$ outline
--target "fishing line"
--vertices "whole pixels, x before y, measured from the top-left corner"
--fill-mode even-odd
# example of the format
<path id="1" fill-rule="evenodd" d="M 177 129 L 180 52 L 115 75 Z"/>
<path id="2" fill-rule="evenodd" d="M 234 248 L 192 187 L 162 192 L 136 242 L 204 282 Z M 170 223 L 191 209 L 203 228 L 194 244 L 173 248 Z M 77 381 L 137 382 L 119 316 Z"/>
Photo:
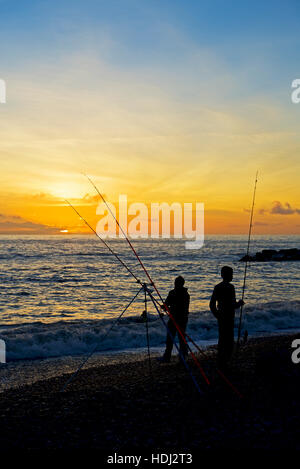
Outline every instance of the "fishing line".
<path id="1" fill-rule="evenodd" d="M 151 362 L 150 343 L 149 332 L 148 315 L 147 296 L 147 289 L 146 284 L 143 285 L 144 291 L 144 298 L 145 310 L 146 328 L 146 332 L 147 346 L 148 356 L 149 372 L 152 379 L 153 379 L 152 368 Z"/>
<path id="2" fill-rule="evenodd" d="M 186 361 L 175 340 L 175 339 L 171 333 L 169 328 L 163 317 L 160 312 L 153 296 L 147 287 L 147 291 L 156 310 L 164 325 L 167 330 L 168 335 L 170 336 L 173 342 L 174 346 L 175 346 L 184 365 L 186 369 L 190 375 L 194 383 L 196 388 L 201 395 L 204 392 L 200 389 L 199 385 L 191 371 Z"/>
<path id="3" fill-rule="evenodd" d="M 82 368 L 97 350 L 98 346 L 98 342 L 82 362 L 74 373 L 69 378 L 61 389 L 60 392 L 64 392 L 67 387 L 73 380 L 77 375 Z M 126 306 L 118 317 L 113 323 L 111 326 L 102 338 L 101 340 L 104 340 L 108 335 L 116 324 L 118 323 L 121 318 L 143 289 L 145 287 L 141 287 L 139 290 Z"/>
<path id="4" fill-rule="evenodd" d="M 199 369 L 206 383 L 211 384 L 205 373 L 199 361 L 195 356 L 190 347 L 185 337 L 195 346 L 202 355 L 206 358 L 206 355 L 191 338 L 187 333 L 183 333 L 181 329 L 172 316 L 168 307 L 164 302 L 161 295 L 140 258 L 131 242 L 103 196 L 90 178 L 86 175 L 85 175 L 100 196 L 103 201 L 116 222 L 140 264 L 164 306 L 165 309 L 188 348 L 195 363 Z M 80 214 L 70 202 L 67 199 L 66 201 L 75 212 L 97 236 L 100 240 L 126 269 L 135 279 L 138 283 L 142 284 L 141 282 L 132 271 L 103 239 Z M 224 380 L 237 394 L 241 395 L 220 370 L 216 370 Z M 151 300 L 159 304 L 158 300 L 154 298 L 151 293 Z M 159 316 L 163 321 L 168 330 L 168 328 L 163 319 L 159 311 Z M 176 347 L 175 341 L 174 343 Z M 182 357 L 184 362 L 184 358 Z M 185 365 L 187 367 L 186 362 Z"/>
<path id="5" fill-rule="evenodd" d="M 72 204 L 66 199 L 65 200 L 68 204 L 75 212 L 94 233 L 107 248 L 110 252 L 110 253 L 116 257 L 116 258 L 135 279 L 137 283 L 141 284 L 141 282 L 138 278 L 119 256 L 106 242 L 96 231 L 82 216 Z"/>
<path id="6" fill-rule="evenodd" d="M 114 251 L 110 247 L 105 241 L 80 214 L 70 202 L 66 199 L 65 198 L 66 201 L 70 206 L 76 213 L 86 224 L 96 235 L 116 258 L 136 280 L 140 285 L 142 283 L 141 282 L 135 275 Z M 62 389 L 62 391 L 64 391 L 68 385 L 78 373 L 82 367 L 89 359 L 95 352 L 97 348 L 97 345 L 96 348 L 92 350 L 88 357 L 83 362 L 67 382 Z M 145 288 L 145 284 L 144 283 L 142 287 L 137 294 L 121 314 L 119 318 L 118 317 L 117 322 L 124 313 L 126 310 L 134 300 L 141 290 Z M 107 333 L 106 335 L 110 332 L 111 328 Z"/>

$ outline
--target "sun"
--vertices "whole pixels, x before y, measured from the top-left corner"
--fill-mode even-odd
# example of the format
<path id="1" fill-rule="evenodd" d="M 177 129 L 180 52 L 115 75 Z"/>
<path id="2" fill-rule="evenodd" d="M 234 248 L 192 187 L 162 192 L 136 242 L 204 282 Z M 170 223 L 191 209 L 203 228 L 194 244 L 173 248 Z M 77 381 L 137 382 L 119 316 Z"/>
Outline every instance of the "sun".
<path id="1" fill-rule="evenodd" d="M 68 199 L 79 199 L 83 197 L 85 193 L 84 194 L 84 190 L 77 184 L 75 183 L 71 183 L 67 182 L 69 183 L 55 183 L 51 185 L 48 189 L 50 194 L 55 197 L 57 198 Z"/>

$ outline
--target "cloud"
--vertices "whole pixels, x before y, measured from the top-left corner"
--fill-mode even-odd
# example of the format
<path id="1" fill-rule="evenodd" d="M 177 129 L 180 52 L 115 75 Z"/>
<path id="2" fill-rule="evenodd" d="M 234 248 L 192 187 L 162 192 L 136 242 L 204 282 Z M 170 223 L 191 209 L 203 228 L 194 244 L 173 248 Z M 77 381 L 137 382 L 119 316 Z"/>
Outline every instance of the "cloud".
<path id="1" fill-rule="evenodd" d="M 278 226 L 283 224 L 281 223 L 269 223 L 259 222 L 255 222 L 254 225 L 257 226 Z"/>
<path id="2" fill-rule="evenodd" d="M 265 215 L 263 214 L 267 213 L 269 212 L 267 210 L 262 208 L 263 209 L 261 209 L 257 212 L 261 215 Z"/>
<path id="3" fill-rule="evenodd" d="M 16 233 L 31 234 L 57 234 L 60 230 L 57 228 L 48 226 L 43 224 L 35 223 L 29 221 L 19 216 L 9 215 L 0 214 L 0 234 L 12 234 Z"/>
<path id="4" fill-rule="evenodd" d="M 55 196 L 49 193 L 40 192 L 42 193 L 30 194 L 19 194 L 7 193 L 6 196 L 9 200 L 14 202 L 14 204 L 18 204 L 29 205 L 37 207 L 48 206 L 61 206 L 67 204 L 64 197 Z M 68 196 L 66 193 L 66 198 L 75 205 L 90 206 L 98 205 L 96 204 L 100 201 L 100 197 L 98 194 L 94 195 L 88 193 L 84 193 L 86 194 L 81 197 Z M 21 218 L 12 215 L 8 218 Z M 107 198 L 106 194 L 103 194 L 104 198 Z M 0 218 L 6 216 L 0 214 Z"/>
<path id="5" fill-rule="evenodd" d="M 274 215 L 287 215 L 300 214 L 300 209 L 295 207 L 292 207 L 290 203 L 287 202 L 283 203 L 279 202 L 281 201 L 275 201 L 274 200 L 273 205 L 270 209 L 266 208 L 262 208 L 258 210 L 258 214 L 261 215 L 265 215 L 269 214 Z M 243 210 L 246 211 L 246 209 Z"/>
<path id="6" fill-rule="evenodd" d="M 99 195 L 95 195 L 93 196 L 87 193 L 82 199 L 76 199 L 79 201 L 81 200 L 86 203 L 94 204 L 100 201 L 100 197 Z M 104 194 L 103 197 L 106 198 L 106 194 Z"/>
<path id="7" fill-rule="evenodd" d="M 271 214 L 289 215 L 294 214 L 300 214 L 300 209 L 296 208 L 294 208 L 287 202 L 284 204 L 278 201 L 275 201 L 271 210 L 270 211 Z"/>

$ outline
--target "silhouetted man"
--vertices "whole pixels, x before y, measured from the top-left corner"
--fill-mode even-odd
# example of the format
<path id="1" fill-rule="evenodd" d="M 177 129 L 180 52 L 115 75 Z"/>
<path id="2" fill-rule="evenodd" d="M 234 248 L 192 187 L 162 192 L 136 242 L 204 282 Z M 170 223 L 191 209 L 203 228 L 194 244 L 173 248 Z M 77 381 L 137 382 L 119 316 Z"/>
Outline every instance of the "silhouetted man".
<path id="1" fill-rule="evenodd" d="M 222 282 L 215 286 L 210 302 L 210 309 L 218 321 L 219 334 L 218 349 L 218 368 L 225 370 L 233 353 L 234 341 L 234 324 L 235 310 L 245 303 L 241 300 L 236 303 L 235 288 L 231 283 L 233 276 L 233 268 L 224 265 L 221 270 Z"/>
<path id="2" fill-rule="evenodd" d="M 187 356 L 187 346 L 181 335 L 178 331 L 174 322 L 178 325 L 184 335 L 187 326 L 189 310 L 190 296 L 187 290 L 184 286 L 185 281 L 183 277 L 180 276 L 175 279 L 175 288 L 170 291 L 165 302 L 169 309 L 174 321 L 170 318 L 167 324 L 168 330 L 166 341 L 166 349 L 164 354 L 160 361 L 167 363 L 170 361 L 174 340 L 177 332 L 179 338 L 180 348 L 180 352 L 183 356 Z"/>

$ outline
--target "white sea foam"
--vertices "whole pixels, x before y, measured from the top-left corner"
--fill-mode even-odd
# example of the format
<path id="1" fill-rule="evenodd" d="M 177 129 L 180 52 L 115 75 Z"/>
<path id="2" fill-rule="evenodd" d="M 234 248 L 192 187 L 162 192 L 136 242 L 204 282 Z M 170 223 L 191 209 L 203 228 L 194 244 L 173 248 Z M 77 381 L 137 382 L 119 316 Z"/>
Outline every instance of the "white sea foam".
<path id="1" fill-rule="evenodd" d="M 86 354 L 97 347 L 97 352 L 125 351 L 131 349 L 138 350 L 146 346 L 145 324 L 139 316 L 128 316 L 123 318 L 111 328 L 115 320 L 111 319 L 93 320 L 60 321 L 51 323 L 37 322 L 0 327 L 0 337 L 5 340 L 7 349 L 7 360 L 11 361 L 23 359 L 34 359 Z M 281 331 L 300 329 L 300 301 L 291 301 L 289 302 L 271 302 L 245 308 L 245 320 L 244 324 L 250 335 L 277 333 Z M 217 339 L 217 323 L 210 311 L 200 313 L 194 313 L 190 315 L 188 332 L 194 340 L 204 342 L 212 341 Z M 166 335 L 166 330 L 161 320 L 156 316 L 151 314 L 149 324 L 150 342 L 152 347 L 163 346 Z"/>

